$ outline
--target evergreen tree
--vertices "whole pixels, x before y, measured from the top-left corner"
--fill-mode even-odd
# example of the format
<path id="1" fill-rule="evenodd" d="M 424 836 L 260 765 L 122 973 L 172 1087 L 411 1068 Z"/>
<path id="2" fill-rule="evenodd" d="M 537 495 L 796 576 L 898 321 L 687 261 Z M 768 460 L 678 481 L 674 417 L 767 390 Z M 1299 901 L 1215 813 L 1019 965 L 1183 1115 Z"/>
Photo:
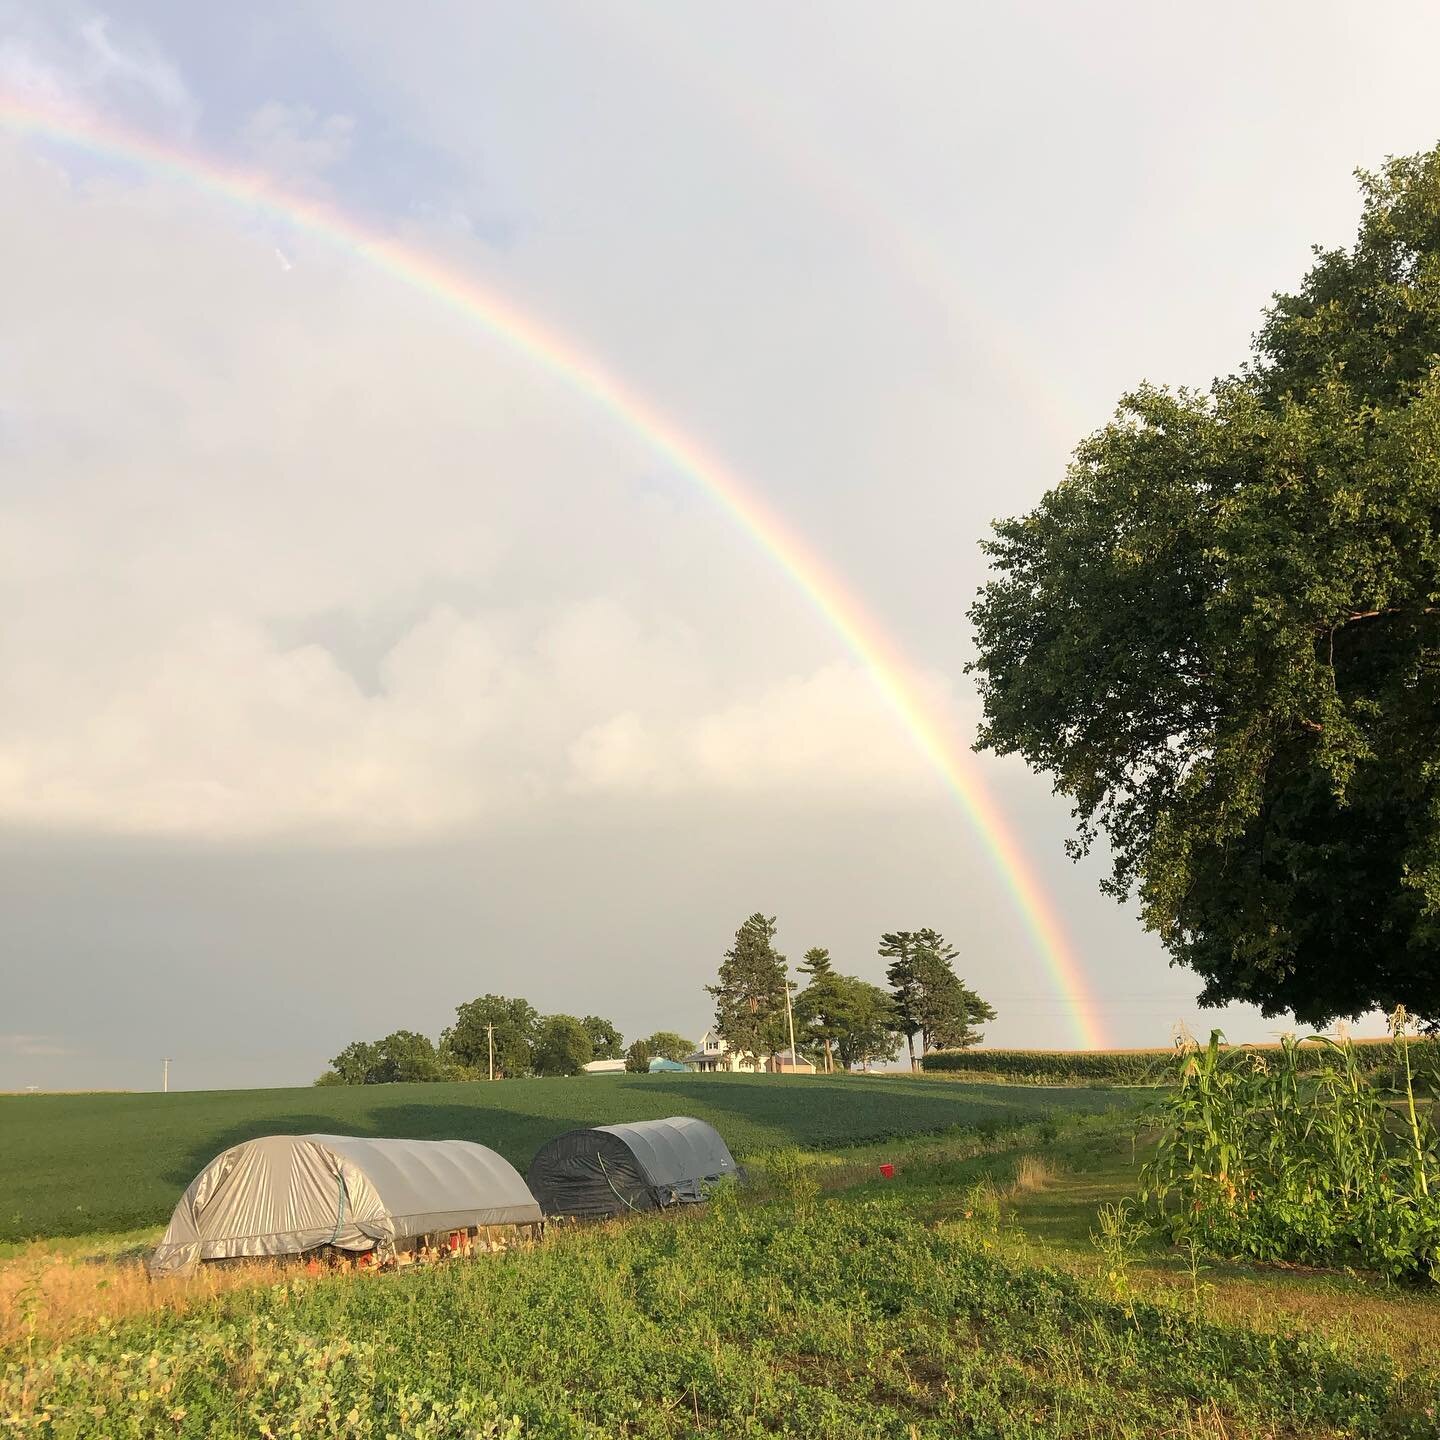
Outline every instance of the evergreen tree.
<path id="1" fill-rule="evenodd" d="M 833 1046 L 838 1034 L 836 1016 L 839 985 L 828 950 L 818 947 L 808 950 L 798 970 L 810 977 L 808 984 L 794 999 L 794 1012 L 796 1023 L 809 1047 L 823 1051 L 826 1073 L 833 1072 Z"/>
<path id="2" fill-rule="evenodd" d="M 905 1034 L 911 1069 L 916 1069 L 914 1038 L 923 1029 L 920 1016 L 921 984 L 917 966 L 917 936 L 912 932 L 890 932 L 882 935 L 878 954 L 891 961 L 886 971 L 898 1033 Z"/>
<path id="3" fill-rule="evenodd" d="M 763 1057 L 776 1055 L 785 1045 L 786 1025 L 785 1002 L 787 982 L 785 960 L 774 948 L 775 919 L 755 912 L 738 929 L 733 947 L 724 954 L 716 985 L 705 987 L 716 1000 L 715 1029 L 739 1060 L 747 1056 L 757 1069 Z"/>
<path id="4" fill-rule="evenodd" d="M 943 1047 L 958 1048 L 976 1044 L 981 1036 L 975 1025 L 995 1018 L 995 1011 L 955 975 L 954 964 L 959 951 L 932 928 L 915 932 L 913 950 L 916 991 L 914 1014 L 919 1023 L 922 1055 L 932 1048 Z"/>

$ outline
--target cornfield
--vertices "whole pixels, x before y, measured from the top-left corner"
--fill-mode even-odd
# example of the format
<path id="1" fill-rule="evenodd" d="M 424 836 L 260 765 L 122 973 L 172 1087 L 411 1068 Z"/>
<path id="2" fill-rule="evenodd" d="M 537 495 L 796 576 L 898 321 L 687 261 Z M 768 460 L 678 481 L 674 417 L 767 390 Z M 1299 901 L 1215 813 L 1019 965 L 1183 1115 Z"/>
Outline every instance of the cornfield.
<path id="1" fill-rule="evenodd" d="M 1416 1075 L 1417 1057 L 1433 1066 L 1431 1047 L 1406 1035 L 1405 1015 L 1397 1011 L 1385 1067 L 1352 1043 L 1314 1036 L 1305 1046 L 1291 1038 L 1269 1052 L 1225 1048 L 1220 1031 L 1212 1031 L 1208 1045 L 1183 1047 L 1172 1062 L 1175 1085 L 1159 1106 L 1163 1128 L 1157 1151 L 1143 1169 L 1141 1198 L 1176 1243 L 1197 1243 L 1214 1254 L 1321 1264 L 1360 1264 L 1391 1276 L 1440 1282 L 1440 1146 L 1434 1102 L 1416 1099 L 1423 1080 L 1434 1094 L 1439 1075 Z"/>
<path id="2" fill-rule="evenodd" d="M 934 1050 L 923 1058 L 922 1067 L 927 1074 L 961 1074 L 979 1080 L 992 1079 L 1024 1084 L 1150 1086 L 1169 1085 L 1175 1077 L 1175 1051 L 1173 1047 L 1131 1050 L 1073 1051 L 1006 1049 Z M 1351 1042 L 1354 1067 L 1368 1075 L 1381 1075 L 1391 1070 L 1395 1057 L 1392 1045 L 1384 1041 Z M 1440 1072 L 1440 1040 L 1411 1038 L 1408 1045 L 1417 1076 Z M 1329 1064 L 1326 1041 L 1301 1042 L 1291 1059 L 1302 1072 L 1321 1069 Z M 1245 1053 L 1268 1056 L 1282 1049 L 1282 1045 L 1245 1047 Z"/>

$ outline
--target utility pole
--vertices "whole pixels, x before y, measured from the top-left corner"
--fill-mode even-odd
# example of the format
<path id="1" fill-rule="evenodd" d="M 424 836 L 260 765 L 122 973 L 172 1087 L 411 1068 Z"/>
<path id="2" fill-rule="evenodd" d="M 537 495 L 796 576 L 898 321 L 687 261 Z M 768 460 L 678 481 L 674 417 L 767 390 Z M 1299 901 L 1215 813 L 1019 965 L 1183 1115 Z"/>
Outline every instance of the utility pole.
<path id="1" fill-rule="evenodd" d="M 785 997 L 788 1029 L 793 1073 L 798 1073 L 798 1057 L 795 1045 L 795 1038 L 790 993 L 790 984 L 787 977 L 785 984 Z"/>
<path id="2" fill-rule="evenodd" d="M 493 1082 L 495 1077 L 494 1072 L 494 1049 L 493 1036 L 494 1026 L 492 1022 L 486 1025 L 487 1032 L 489 1059 L 489 1080 Z"/>
<path id="3" fill-rule="evenodd" d="M 169 1057 L 165 1057 L 163 1061 L 163 1070 L 162 1093 L 168 1093 L 168 1086 L 169 1068 L 171 1061 Z"/>

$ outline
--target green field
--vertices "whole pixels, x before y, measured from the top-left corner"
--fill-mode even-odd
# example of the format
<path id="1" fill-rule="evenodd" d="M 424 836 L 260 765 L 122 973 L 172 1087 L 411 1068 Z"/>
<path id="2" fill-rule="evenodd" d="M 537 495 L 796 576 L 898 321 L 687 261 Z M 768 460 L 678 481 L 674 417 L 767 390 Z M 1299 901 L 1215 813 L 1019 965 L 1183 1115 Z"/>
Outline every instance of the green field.
<path id="1" fill-rule="evenodd" d="M 661 1214 L 550 1236 L 540 1248 L 399 1275 L 272 1276 L 216 1297 L 197 1292 L 178 1310 L 161 1309 L 172 1287 L 125 1284 L 123 1269 L 35 1254 L 9 1262 L 12 1296 L 39 1295 L 33 1324 L 21 1317 L 0 1349 L 0 1422 L 7 1434 L 56 1440 L 125 1435 L 214 1440 L 296 1434 L 375 1440 L 696 1440 L 700 1437 L 937 1440 L 963 1435 L 1038 1440 L 1169 1435 L 1247 1440 L 1434 1437 L 1440 1392 L 1432 1346 L 1440 1318 L 1434 1298 L 1332 1273 L 1205 1264 L 1197 1275 L 1152 1237 L 1118 1278 L 1089 1243 L 1097 1204 L 1135 1186 L 1129 1117 L 1057 1113 L 987 1138 L 955 1130 L 842 1150 L 769 1153 L 755 1165 L 757 1184 L 714 1203 L 708 1214 Z M 74 1295 L 129 1295 L 108 1323 L 75 1323 Z M 859 1114 L 873 1102 L 864 1082 L 827 1096 L 831 1110 Z M 773 1087 L 721 1078 L 741 1106 Z M 896 1180 L 878 1179 L 875 1160 L 897 1160 Z"/>
<path id="2" fill-rule="evenodd" d="M 1093 1090 L 1055 1090 L 1041 1094 L 998 1086 L 956 1086 L 908 1076 L 820 1077 L 621 1075 L 503 1082 L 140 1094 L 0 1096 L 0 1241 L 134 1228 L 166 1221 L 180 1193 L 203 1165 L 223 1149 L 259 1134 L 312 1132 L 417 1138 L 461 1138 L 485 1143 L 523 1170 L 543 1141 L 577 1126 L 688 1114 L 713 1122 L 738 1156 L 777 1146 L 831 1147 L 964 1125 L 994 1129 L 1018 1124 L 1042 1111 L 1094 1111 L 1134 1101 Z"/>

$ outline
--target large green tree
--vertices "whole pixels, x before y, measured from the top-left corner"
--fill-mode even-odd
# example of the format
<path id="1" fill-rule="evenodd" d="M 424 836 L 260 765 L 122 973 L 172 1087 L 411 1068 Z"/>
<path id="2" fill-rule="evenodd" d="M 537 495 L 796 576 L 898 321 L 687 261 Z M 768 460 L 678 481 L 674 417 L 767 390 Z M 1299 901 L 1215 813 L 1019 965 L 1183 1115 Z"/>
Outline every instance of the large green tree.
<path id="1" fill-rule="evenodd" d="M 586 1026 L 574 1016 L 559 1014 L 545 1017 L 540 1023 L 532 1053 L 532 1069 L 538 1076 L 562 1076 L 578 1074 L 593 1057 L 593 1045 Z"/>
<path id="2" fill-rule="evenodd" d="M 893 1060 L 898 1052 L 899 1038 L 899 1023 L 891 997 L 883 988 L 851 976 L 836 975 L 832 1015 L 835 1026 L 835 1053 L 841 1065 L 845 1069 Z"/>
<path id="3" fill-rule="evenodd" d="M 976 1026 L 995 1017 L 995 1011 L 956 975 L 953 964 L 959 953 L 938 931 L 928 928 L 913 932 L 889 932 L 881 937 L 879 955 L 890 960 L 887 973 L 897 1030 L 906 1036 L 912 1070 L 916 1064 L 915 1038 L 920 1037 L 920 1054 L 936 1047 L 956 1047 L 974 1044 L 981 1038 Z"/>
<path id="4" fill-rule="evenodd" d="M 986 547 L 995 573 L 972 608 L 985 717 L 979 743 L 1002 754 L 1018 752 L 1074 802 L 1080 853 L 1103 834 L 1113 863 L 1106 887 L 1118 896 L 1138 895 L 1143 918 L 1177 961 L 1203 976 L 1202 1003 L 1242 1000 L 1313 1023 L 1402 1003 L 1423 1016 L 1440 1016 L 1440 149 L 1361 176 L 1365 211 L 1353 249 L 1321 251 L 1296 293 L 1278 296 L 1264 318 L 1250 365 L 1202 393 L 1143 387 L 1124 398 L 1115 420 L 1079 447 L 1066 479 L 1028 515 L 998 524 Z"/>
<path id="5" fill-rule="evenodd" d="M 372 1077 L 378 1072 L 380 1064 L 379 1046 L 374 1042 L 355 1041 L 349 1044 L 331 1061 L 332 1073 L 337 1077 L 338 1083 L 353 1085 L 373 1083 Z"/>
<path id="6" fill-rule="evenodd" d="M 648 1057 L 662 1057 L 679 1063 L 696 1051 L 697 1047 L 695 1043 L 674 1032 L 656 1032 L 643 1041 Z"/>
<path id="7" fill-rule="evenodd" d="M 488 994 L 456 1007 L 456 1022 L 442 1035 L 442 1051 L 446 1056 L 482 1077 L 488 1075 L 489 1053 L 487 1025 L 494 1025 L 494 1052 L 496 1076 L 514 1077 L 529 1073 L 540 1020 L 539 1012 L 525 999 Z"/>
<path id="8" fill-rule="evenodd" d="M 588 1015 L 582 1018 L 581 1023 L 591 1041 L 594 1059 L 622 1059 L 625 1053 L 623 1037 L 618 1028 L 609 1020 L 593 1015 Z"/>
<path id="9" fill-rule="evenodd" d="M 751 1057 L 757 1063 L 785 1047 L 787 1027 L 785 1005 L 787 978 L 785 959 L 774 949 L 775 919 L 756 912 L 739 927 L 732 948 L 725 952 L 716 985 L 705 987 L 716 1000 L 715 1030 L 737 1056 Z"/>
<path id="10" fill-rule="evenodd" d="M 430 1038 L 414 1031 L 399 1030 L 375 1042 L 353 1042 L 331 1061 L 332 1070 L 317 1083 L 354 1085 L 386 1083 L 439 1081 L 448 1077 L 447 1067 Z"/>

